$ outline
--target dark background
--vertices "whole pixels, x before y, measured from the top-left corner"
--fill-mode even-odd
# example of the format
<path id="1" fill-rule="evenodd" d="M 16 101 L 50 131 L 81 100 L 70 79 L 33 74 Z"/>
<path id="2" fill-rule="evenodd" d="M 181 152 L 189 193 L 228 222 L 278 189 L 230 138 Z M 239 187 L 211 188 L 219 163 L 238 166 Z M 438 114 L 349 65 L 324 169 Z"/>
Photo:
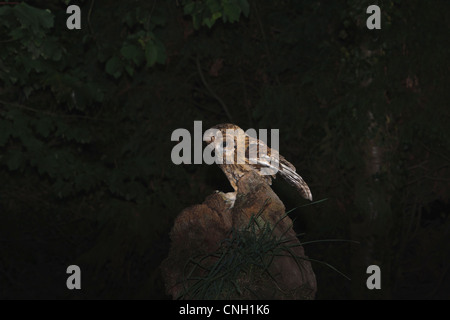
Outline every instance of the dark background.
<path id="1" fill-rule="evenodd" d="M 80 1 L 82 30 L 67 30 L 67 1 L 52 0 L 0 6 L 0 298 L 136 298 L 167 299 L 159 268 L 170 247 L 169 231 L 177 214 L 184 208 L 201 202 L 215 190 L 232 190 L 218 166 L 198 165 L 174 165 L 171 160 L 171 131 L 181 127 L 193 132 L 194 119 L 203 121 L 203 131 L 217 123 L 232 122 L 243 128 L 280 129 L 280 150 L 310 185 L 315 200 L 327 200 L 297 209 L 290 214 L 302 241 L 337 239 L 360 241 L 360 245 L 347 242 L 317 242 L 304 245 L 308 257 L 326 262 L 351 278 L 352 282 L 324 264 L 312 263 L 318 282 L 317 299 L 450 299 L 449 244 L 450 236 L 449 203 L 450 169 L 449 122 L 450 80 L 450 2 L 442 0 L 376 1 L 247 0 L 211 1 L 118 1 L 98 0 Z M 273 187 L 289 210 L 308 203 L 279 178 Z M 69 291 L 66 287 L 66 266 L 78 264 L 82 271 L 82 291 Z M 365 286 L 367 266 L 374 264 L 381 266 L 383 289 L 370 291 Z M 382 30 L 366 29 L 366 8 L 373 3 L 381 6 Z"/>

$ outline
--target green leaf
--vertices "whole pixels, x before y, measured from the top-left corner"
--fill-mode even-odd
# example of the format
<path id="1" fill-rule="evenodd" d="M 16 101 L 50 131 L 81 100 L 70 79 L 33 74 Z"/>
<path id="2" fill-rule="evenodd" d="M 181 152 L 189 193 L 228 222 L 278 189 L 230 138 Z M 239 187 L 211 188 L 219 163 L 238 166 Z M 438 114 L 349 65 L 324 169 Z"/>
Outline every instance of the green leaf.
<path id="1" fill-rule="evenodd" d="M 239 5 L 245 17 L 248 17 L 249 13 L 249 4 L 247 0 L 239 0 Z"/>
<path id="2" fill-rule="evenodd" d="M 184 6 L 184 13 L 185 15 L 189 15 L 193 14 L 196 6 L 196 3 L 195 2 L 192 2 L 188 3 L 188 4 Z"/>
<path id="3" fill-rule="evenodd" d="M 147 67 L 153 66 L 156 62 L 157 58 L 157 49 L 153 41 L 148 41 L 145 50 L 145 55 L 147 63 Z"/>
<path id="4" fill-rule="evenodd" d="M 154 13 L 151 17 L 151 23 L 152 23 L 157 26 L 164 26 L 166 23 L 166 18 L 163 11 L 159 10 L 158 12 Z"/>
<path id="5" fill-rule="evenodd" d="M 210 12 L 214 13 L 215 12 L 220 12 L 222 8 L 220 2 L 217 0 L 206 0 L 206 3 L 205 3 L 208 8 Z"/>
<path id="6" fill-rule="evenodd" d="M 10 25 L 7 19 L 7 18 L 11 16 L 12 13 L 10 12 L 14 9 L 10 6 L 4 5 L 6 6 L 0 6 L 0 18 L 1 16 L 0 23 L 1 23 L 6 26 L 9 27 Z"/>
<path id="7" fill-rule="evenodd" d="M 213 12 L 212 19 L 212 20 L 216 21 L 218 19 L 221 17 L 222 17 L 222 13 L 220 12 L 215 12 L 214 14 Z"/>
<path id="8" fill-rule="evenodd" d="M 122 61 L 121 61 L 119 57 L 115 56 L 111 57 L 113 58 L 110 58 L 106 64 L 106 65 L 105 69 L 108 74 L 112 75 L 116 79 L 120 77 L 122 73 L 123 67 Z"/>
<path id="9" fill-rule="evenodd" d="M 58 61 L 61 60 L 62 56 L 62 51 L 61 47 L 55 38 L 46 38 L 43 43 L 41 47 L 42 47 L 42 54 L 41 52 L 42 57 L 46 59 L 50 59 L 54 61 Z"/>
<path id="10" fill-rule="evenodd" d="M 164 45 L 159 41 L 157 43 L 157 52 L 158 50 L 157 58 L 157 62 L 160 64 L 165 64 L 167 58 Z"/>
<path id="11" fill-rule="evenodd" d="M 53 191 L 59 198 L 63 198 L 68 196 L 73 193 L 73 188 L 71 183 L 62 179 L 58 179 L 54 185 L 52 187 Z"/>
<path id="12" fill-rule="evenodd" d="M 36 129 L 37 133 L 41 135 L 45 138 L 46 138 L 49 136 L 50 132 L 54 130 L 54 125 L 52 120 L 47 118 L 42 118 L 38 120 L 36 124 Z"/>
<path id="13" fill-rule="evenodd" d="M 29 27 L 35 34 L 37 30 L 41 30 L 41 28 L 48 29 L 53 27 L 54 21 L 54 16 L 49 12 L 45 10 L 35 8 L 28 5 L 23 2 L 13 8 L 16 16 L 23 26 Z"/>
<path id="14" fill-rule="evenodd" d="M 132 45 L 124 45 L 120 51 L 120 52 L 123 56 L 125 59 L 133 61 L 136 65 L 139 65 L 142 61 L 143 55 L 142 51 L 138 46 Z"/>
<path id="15" fill-rule="evenodd" d="M 195 14 L 192 16 L 194 29 L 197 29 L 195 30 L 199 29 L 200 25 L 200 21 L 202 20 L 199 19 L 199 15 L 197 14 Z"/>
<path id="16" fill-rule="evenodd" d="M 87 173 L 83 172 L 76 175 L 75 174 L 74 181 L 74 185 L 76 190 L 88 191 L 90 190 L 92 186 L 94 181 L 93 182 L 92 176 Z"/>
<path id="17" fill-rule="evenodd" d="M 224 19 L 225 22 L 228 21 L 233 23 L 234 22 L 238 21 L 241 13 L 241 8 L 236 3 L 232 3 L 232 2 L 227 1 L 223 3 Z"/>
<path id="18" fill-rule="evenodd" d="M 0 119 L 0 147 L 1 147 L 5 146 L 11 134 L 12 129 L 12 125 L 10 121 L 6 120 Z"/>
<path id="19" fill-rule="evenodd" d="M 209 18 L 204 18 L 203 20 L 203 24 L 204 24 L 210 28 L 213 26 L 214 22 Z"/>
<path id="20" fill-rule="evenodd" d="M 23 155 L 21 150 L 14 150 L 14 152 L 10 153 L 8 158 L 6 161 L 7 167 L 8 165 L 9 170 L 14 171 L 16 170 L 23 164 L 24 160 Z"/>
<path id="21" fill-rule="evenodd" d="M 147 42 L 145 49 L 145 55 L 147 63 L 147 67 L 151 67 L 152 66 L 157 62 L 161 64 L 165 64 L 166 58 L 165 48 L 163 44 L 160 40 L 156 39 Z"/>
<path id="22" fill-rule="evenodd" d="M 135 18 L 133 14 L 130 12 L 128 12 L 121 21 L 125 22 L 128 27 L 132 27 L 133 26 L 135 22 Z"/>
<path id="23" fill-rule="evenodd" d="M 126 65 L 125 68 L 126 72 L 131 76 L 133 76 L 134 72 L 134 68 L 132 66 L 128 65 Z"/>

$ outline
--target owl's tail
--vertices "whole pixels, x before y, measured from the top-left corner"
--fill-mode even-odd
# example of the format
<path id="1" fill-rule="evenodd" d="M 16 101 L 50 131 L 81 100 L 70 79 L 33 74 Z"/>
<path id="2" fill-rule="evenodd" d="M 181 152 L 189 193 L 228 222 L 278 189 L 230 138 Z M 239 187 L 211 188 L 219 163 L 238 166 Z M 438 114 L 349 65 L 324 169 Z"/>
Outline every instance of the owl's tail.
<path id="1" fill-rule="evenodd" d="M 313 199 L 312 194 L 308 186 L 301 176 L 294 171 L 296 170 L 294 166 L 286 160 L 280 156 L 280 169 L 278 172 L 287 182 L 296 188 L 305 199 L 312 201 Z"/>

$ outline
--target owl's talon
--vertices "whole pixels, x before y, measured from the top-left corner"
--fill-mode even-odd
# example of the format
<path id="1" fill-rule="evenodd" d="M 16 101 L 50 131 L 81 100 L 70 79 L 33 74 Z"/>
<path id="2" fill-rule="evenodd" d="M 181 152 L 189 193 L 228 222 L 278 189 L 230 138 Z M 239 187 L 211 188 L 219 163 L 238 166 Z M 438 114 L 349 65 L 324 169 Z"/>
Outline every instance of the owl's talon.
<path id="1" fill-rule="evenodd" d="M 225 194 L 224 193 L 224 198 L 225 200 L 234 202 L 236 200 L 237 192 L 229 192 Z"/>
<path id="2" fill-rule="evenodd" d="M 235 192 L 224 193 L 220 192 L 221 194 L 221 196 L 225 203 L 231 208 L 233 208 L 236 198 L 237 193 Z"/>

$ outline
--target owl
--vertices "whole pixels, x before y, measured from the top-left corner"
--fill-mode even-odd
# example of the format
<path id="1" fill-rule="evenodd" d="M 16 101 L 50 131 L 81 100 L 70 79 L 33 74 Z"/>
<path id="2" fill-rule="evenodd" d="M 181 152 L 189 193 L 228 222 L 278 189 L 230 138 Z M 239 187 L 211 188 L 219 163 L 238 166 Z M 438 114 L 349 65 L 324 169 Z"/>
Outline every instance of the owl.
<path id="1" fill-rule="evenodd" d="M 244 174 L 250 171 L 256 171 L 270 186 L 278 173 L 290 184 L 296 188 L 304 198 L 312 201 L 312 194 L 308 186 L 300 175 L 296 173 L 296 168 L 275 150 L 270 148 L 262 141 L 248 135 L 240 128 L 233 124 L 219 124 L 206 131 L 203 140 L 215 150 L 217 161 L 219 166 L 225 174 L 229 181 L 235 192 L 227 195 L 230 200 L 234 202 L 237 191 L 237 183 Z"/>

